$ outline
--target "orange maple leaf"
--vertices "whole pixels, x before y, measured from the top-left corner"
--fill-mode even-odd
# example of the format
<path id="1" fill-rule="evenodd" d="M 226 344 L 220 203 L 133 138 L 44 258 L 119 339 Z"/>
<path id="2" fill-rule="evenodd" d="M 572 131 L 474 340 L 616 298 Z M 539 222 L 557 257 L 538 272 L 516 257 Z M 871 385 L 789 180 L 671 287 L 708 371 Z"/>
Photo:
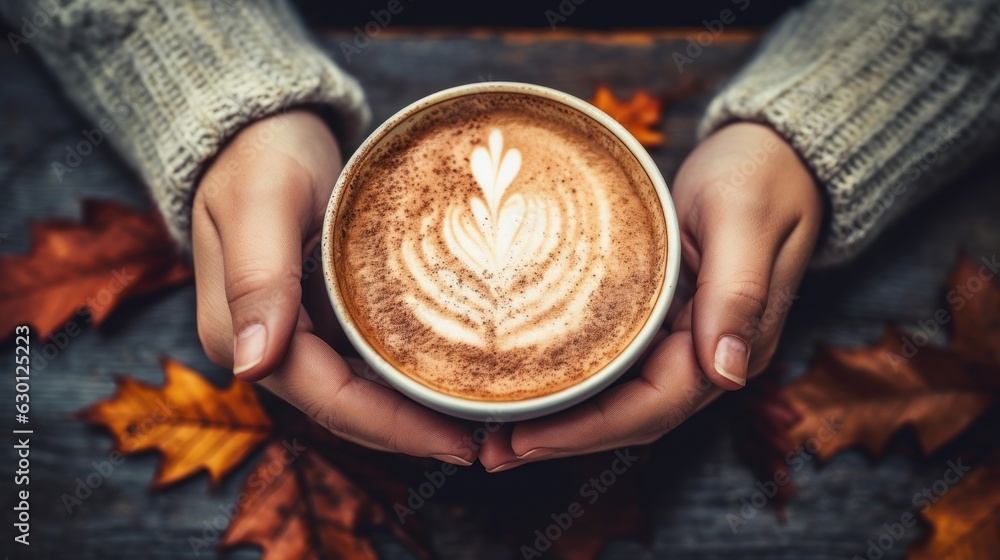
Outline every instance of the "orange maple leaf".
<path id="1" fill-rule="evenodd" d="M 931 454 L 958 435 L 997 402 L 1000 391 L 1000 366 L 994 344 L 1000 332 L 1000 288 L 993 282 L 972 282 L 980 267 L 963 256 L 949 281 L 953 294 L 959 294 L 967 284 L 981 286 L 971 297 L 948 297 L 951 311 L 948 317 L 935 315 L 938 328 L 954 319 L 955 329 L 951 345 L 946 348 L 915 344 L 916 338 L 896 328 L 889 328 L 880 342 L 873 346 L 855 349 L 821 347 L 808 373 L 791 384 L 783 391 L 803 420 L 791 429 L 790 436 L 801 445 L 821 433 L 824 423 L 842 424 L 836 436 L 823 444 L 817 454 L 822 460 L 845 448 L 860 445 L 877 456 L 891 437 L 903 426 L 913 426 L 925 454 Z"/>
<path id="2" fill-rule="evenodd" d="M 259 546 L 263 551 L 262 560 L 335 558 L 345 560 L 377 560 L 377 556 L 369 540 L 362 535 L 372 528 L 387 528 L 423 559 L 427 554 L 414 544 L 382 506 L 312 449 L 300 449 L 294 445 L 274 441 L 268 448 L 238 495 L 241 509 L 230 525 L 220 546 L 229 549 L 250 544 Z"/>
<path id="3" fill-rule="evenodd" d="M 153 488 L 161 488 L 185 478 L 203 469 L 209 472 L 212 481 L 215 485 L 270 435 L 272 424 L 262 407 L 251 384 L 234 379 L 228 388 L 219 390 L 198 373 L 177 362 L 167 359 L 162 362 L 166 380 L 162 387 L 156 387 L 128 378 L 116 378 L 117 390 L 113 396 L 91 406 L 79 413 L 79 417 L 88 422 L 105 426 L 115 437 L 117 450 L 126 455 L 153 449 L 160 451 L 164 457 L 153 482 Z"/>
<path id="4" fill-rule="evenodd" d="M 594 96 L 590 102 L 613 118 L 629 131 L 644 147 L 654 147 L 662 145 L 665 140 L 665 135 L 653 128 L 660 124 L 661 118 L 661 101 L 651 96 L 648 92 L 641 90 L 634 94 L 630 100 L 624 102 L 615 97 L 608 87 L 601 85 L 596 89 Z"/>
<path id="5" fill-rule="evenodd" d="M 1000 453 L 995 452 L 988 460 L 963 478 L 935 503 L 928 508 L 924 515 L 933 528 L 930 538 L 917 543 L 910 549 L 907 556 L 908 560 L 959 560 L 995 558 L 1000 547 L 1000 486 L 996 482 L 1000 476 Z"/>
<path id="6" fill-rule="evenodd" d="M 117 202 L 88 200 L 83 202 L 83 221 L 78 223 L 61 218 L 32 225 L 32 247 L 28 254 L 0 256 L 0 275 L 4 280 L 0 285 L 0 337 L 7 337 L 17 325 L 32 324 L 41 338 L 46 338 L 76 313 L 88 309 L 92 323 L 100 324 L 120 302 L 129 297 L 148 293 L 184 282 L 191 278 L 191 269 L 183 262 L 158 212 L 138 212 Z"/>

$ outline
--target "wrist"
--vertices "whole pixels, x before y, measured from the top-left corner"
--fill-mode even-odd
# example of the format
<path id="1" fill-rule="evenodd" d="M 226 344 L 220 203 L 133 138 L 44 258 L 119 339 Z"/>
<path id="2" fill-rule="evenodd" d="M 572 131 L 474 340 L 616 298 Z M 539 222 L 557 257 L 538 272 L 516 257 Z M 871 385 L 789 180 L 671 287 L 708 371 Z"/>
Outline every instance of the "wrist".
<path id="1" fill-rule="evenodd" d="M 756 195 L 767 199 L 792 198 L 793 205 L 781 205 L 800 209 L 799 217 L 818 221 L 822 220 L 825 204 L 824 193 L 813 172 L 795 148 L 782 136 L 770 126 L 752 122 L 734 122 L 718 130 L 706 140 L 715 142 L 732 155 L 719 162 L 727 175 L 721 180 L 725 188 L 733 189 L 746 188 L 758 191 Z"/>
<path id="2" fill-rule="evenodd" d="M 243 128 L 226 143 L 214 158 L 198 183 L 195 200 L 209 200 L 232 188 L 242 188 L 246 184 L 262 177 L 287 176 L 289 184 L 315 191 L 329 191 L 340 172 L 342 164 L 340 149 L 329 126 L 318 113 L 302 107 L 260 119 Z"/>

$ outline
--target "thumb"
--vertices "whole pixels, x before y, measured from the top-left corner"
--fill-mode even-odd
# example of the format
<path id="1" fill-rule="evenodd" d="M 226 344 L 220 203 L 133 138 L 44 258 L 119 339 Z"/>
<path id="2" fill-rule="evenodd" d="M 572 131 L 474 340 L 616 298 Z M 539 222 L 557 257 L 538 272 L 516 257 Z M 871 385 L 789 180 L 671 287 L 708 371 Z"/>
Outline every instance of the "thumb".
<path id="1" fill-rule="evenodd" d="M 233 373 L 245 381 L 255 381 L 267 376 L 283 359 L 299 316 L 302 295 L 301 276 L 303 236 L 309 223 L 310 208 L 308 202 L 311 198 L 286 185 L 244 188 L 224 207 L 225 220 L 213 215 L 221 240 L 225 288 L 234 334 L 233 359 Z"/>
<path id="2" fill-rule="evenodd" d="M 770 236 L 762 234 L 759 228 L 736 216 L 727 216 L 706 228 L 696 289 L 692 307 L 692 324 L 696 355 L 705 374 L 720 388 L 731 390 L 745 386 L 748 374 L 751 353 L 761 319 L 766 309 L 771 278 L 779 246 Z"/>

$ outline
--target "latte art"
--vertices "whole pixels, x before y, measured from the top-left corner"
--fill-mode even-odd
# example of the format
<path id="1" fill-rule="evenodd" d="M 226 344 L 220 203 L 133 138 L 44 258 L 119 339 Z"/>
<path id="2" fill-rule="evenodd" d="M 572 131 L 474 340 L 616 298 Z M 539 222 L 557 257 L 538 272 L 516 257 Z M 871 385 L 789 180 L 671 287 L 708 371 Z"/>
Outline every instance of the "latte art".
<path id="1" fill-rule="evenodd" d="M 406 295 L 406 300 L 420 319 L 438 334 L 453 341 L 504 350 L 541 343 L 551 330 L 549 323 L 573 325 L 580 322 L 590 297 L 604 276 L 604 261 L 593 256 L 609 251 L 611 211 L 606 194 L 598 181 L 589 180 L 552 198 L 530 190 L 519 192 L 517 183 L 522 154 L 515 148 L 504 151 L 502 131 L 495 129 L 489 135 L 488 148 L 476 147 L 471 154 L 471 172 L 482 192 L 464 205 L 457 201 L 442 211 L 423 217 L 420 229 L 405 237 L 399 256 L 403 266 L 421 291 Z M 455 265 L 473 274 L 477 282 L 462 283 Z M 534 316 L 548 316 L 547 322 L 531 321 Z M 587 236 L 585 232 L 598 232 L 595 240 Z"/>
<path id="2" fill-rule="evenodd" d="M 546 395 L 580 382 L 604 368 L 628 346 L 645 323 L 659 295 L 666 270 L 666 227 L 658 196 L 648 176 L 622 142 L 590 118 L 547 100 L 505 92 L 451 99 L 412 117 L 364 155 L 364 165 L 350 171 L 328 240 L 344 306 L 360 336 L 397 371 L 438 392 L 479 401 L 516 401 Z"/>

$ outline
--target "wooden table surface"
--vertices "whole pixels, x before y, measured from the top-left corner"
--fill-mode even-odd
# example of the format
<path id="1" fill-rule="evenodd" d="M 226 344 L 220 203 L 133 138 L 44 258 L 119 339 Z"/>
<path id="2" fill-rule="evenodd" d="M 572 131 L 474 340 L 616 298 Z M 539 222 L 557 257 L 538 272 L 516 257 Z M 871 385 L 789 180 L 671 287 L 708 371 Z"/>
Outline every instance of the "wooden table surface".
<path id="1" fill-rule="evenodd" d="M 30 555 L 20 548 L 9 553 L 15 558 L 183 558 L 195 556 L 187 542 L 234 497 L 250 467 L 248 463 L 211 492 L 204 473 L 162 492 L 147 491 L 158 459 L 156 453 L 130 457 L 70 516 L 60 500 L 111 451 L 112 438 L 73 419 L 70 415 L 113 392 L 113 374 L 126 374 L 158 385 L 163 380 L 158 358 L 167 355 L 198 369 L 220 384 L 228 383 L 229 373 L 213 366 L 203 354 L 196 334 L 193 285 L 120 308 L 103 328 L 84 330 L 44 369 L 33 369 L 32 525 Z M 627 539 L 611 541 L 600 558 L 757 559 L 773 558 L 818 559 L 864 557 L 867 540 L 878 537 L 883 525 L 912 510 L 911 496 L 941 476 L 948 456 L 919 460 L 904 453 L 905 435 L 880 461 L 849 451 L 820 466 L 812 461 L 794 477 L 800 490 L 787 505 L 787 522 L 780 523 L 773 508 L 765 508 L 734 534 L 725 518 L 756 490 L 755 477 L 734 451 L 734 397 L 724 398 L 656 444 L 647 496 L 654 502 L 650 519 L 655 530 L 648 548 Z M 669 91 L 688 77 L 696 77 L 703 90 L 671 107 L 666 119 L 667 145 L 651 152 L 668 182 L 692 146 L 697 120 L 713 91 L 748 58 L 757 39 L 750 33 L 724 34 L 679 74 L 670 55 L 685 48 L 684 32 L 609 34 L 465 31 L 424 32 L 388 30 L 344 66 L 362 81 L 373 108 L 375 125 L 411 101 L 446 87 L 484 80 L 512 80 L 539 83 L 588 99 L 598 83 L 609 83 L 620 96 L 644 87 L 655 94 Z M 816 343 L 862 344 L 876 340 L 887 322 L 914 325 L 942 306 L 942 286 L 960 248 L 976 258 L 1000 251 L 1000 166 L 987 163 L 920 206 L 848 267 L 810 272 L 793 309 L 779 355 L 789 366 L 789 377 L 802 373 Z M 138 207 L 150 207 L 142 185 L 105 143 L 59 183 L 50 168 L 88 125 L 63 97 L 36 57 L 0 48 L 0 235 L 0 252 L 23 251 L 28 247 L 27 223 L 37 219 L 78 216 L 80 198 L 116 198 Z M 520 557 L 515 543 L 498 541 L 485 516 L 433 503 L 420 512 L 436 558 L 485 560 Z M 490 477 L 475 466 L 462 472 L 464 493 L 500 486 L 525 493 L 547 482 L 531 469 Z M 326 49 L 343 64 L 339 42 L 350 38 L 346 31 L 321 34 Z M 5 473 L 2 521 L 6 536 L 12 523 L 13 494 Z M 884 558 L 902 558 L 909 543 L 925 531 L 920 526 L 909 530 Z M 410 558 L 388 538 L 378 540 L 384 558 Z M 7 444 L 2 455 L 3 473 L 13 472 L 15 455 Z M 13 382 L 0 383 L 0 402 L 13 402 Z M 257 558 L 258 551 L 243 548 L 227 558 Z M 4 341 L 0 354 L 12 355 L 11 341 Z M 524 512 L 543 520 L 551 512 Z M 13 420 L 4 414 L 3 427 L 8 431 Z"/>

